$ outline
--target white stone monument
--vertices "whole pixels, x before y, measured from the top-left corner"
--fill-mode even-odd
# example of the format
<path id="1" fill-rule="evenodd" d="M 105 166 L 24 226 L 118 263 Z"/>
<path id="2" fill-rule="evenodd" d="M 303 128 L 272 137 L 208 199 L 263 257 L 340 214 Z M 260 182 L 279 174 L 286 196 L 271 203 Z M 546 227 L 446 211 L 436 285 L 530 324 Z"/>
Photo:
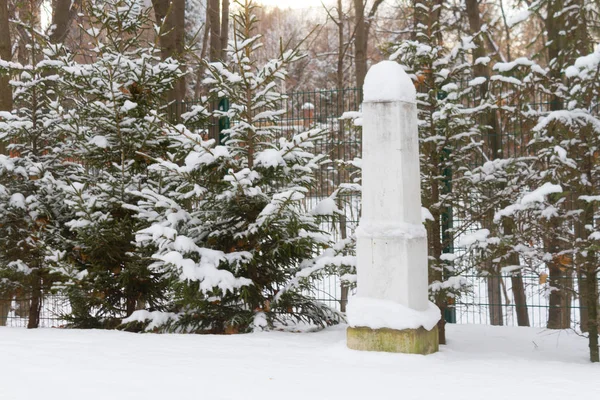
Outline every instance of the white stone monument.
<path id="1" fill-rule="evenodd" d="M 363 109 L 362 214 L 357 232 L 357 294 L 349 302 L 347 314 L 348 319 L 347 346 L 353 349 L 428 354 L 438 350 L 437 322 L 440 318 L 440 311 L 428 298 L 428 269 L 426 232 L 421 219 L 421 199 L 416 97 L 415 86 L 400 65 L 392 61 L 384 61 L 370 68 L 365 80 Z"/>

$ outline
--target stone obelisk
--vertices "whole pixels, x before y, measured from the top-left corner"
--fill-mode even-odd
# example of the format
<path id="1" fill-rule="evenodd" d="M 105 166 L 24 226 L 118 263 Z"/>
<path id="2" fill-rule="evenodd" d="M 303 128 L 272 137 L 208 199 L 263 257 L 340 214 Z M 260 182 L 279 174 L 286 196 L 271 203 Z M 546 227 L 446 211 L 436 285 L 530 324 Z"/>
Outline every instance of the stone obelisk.
<path id="1" fill-rule="evenodd" d="M 426 231 L 421 220 L 421 199 L 416 94 L 413 82 L 398 63 L 384 60 L 370 69 L 365 79 L 363 104 L 362 214 L 357 232 L 357 292 L 348 305 L 348 319 L 347 344 L 351 349 L 426 354 L 438 351 L 437 322 L 440 316 L 440 310 L 428 300 L 428 268 Z"/>

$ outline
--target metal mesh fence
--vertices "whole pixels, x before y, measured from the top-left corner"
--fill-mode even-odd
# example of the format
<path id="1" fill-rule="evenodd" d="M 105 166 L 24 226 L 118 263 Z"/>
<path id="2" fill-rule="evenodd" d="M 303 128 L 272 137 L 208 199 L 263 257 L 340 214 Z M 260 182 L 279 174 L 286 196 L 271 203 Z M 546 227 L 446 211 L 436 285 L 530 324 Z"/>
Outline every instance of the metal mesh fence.
<path id="1" fill-rule="evenodd" d="M 18 295 L 10 297 L 7 293 L 3 293 L 0 297 L 0 326 L 15 327 L 27 327 L 29 318 L 30 299 Z M 61 318 L 70 311 L 70 305 L 68 300 L 65 296 L 57 295 L 47 295 L 42 298 L 42 303 L 39 321 L 39 326 L 44 328 L 59 327 L 66 325 L 66 321 Z"/>
<path id="2" fill-rule="evenodd" d="M 475 275 L 465 275 L 468 285 L 467 292 L 458 298 L 453 306 L 456 311 L 456 323 L 491 324 L 489 307 L 501 307 L 503 325 L 517 326 L 517 306 L 514 299 L 510 274 L 501 276 L 501 284 L 504 302 L 500 304 L 494 304 L 489 301 L 486 278 Z M 547 327 L 550 307 L 548 300 L 549 287 L 545 276 L 525 275 L 523 279 L 527 300 L 527 310 L 529 317 L 530 325 L 536 327 Z M 573 288 L 570 304 L 566 309 L 570 315 L 571 327 L 579 330 L 581 319 L 581 314 L 588 310 L 580 303 L 580 299 L 577 295 L 578 289 L 578 283 L 576 278 L 572 276 L 565 276 L 561 278 L 565 282 L 565 286 Z"/>

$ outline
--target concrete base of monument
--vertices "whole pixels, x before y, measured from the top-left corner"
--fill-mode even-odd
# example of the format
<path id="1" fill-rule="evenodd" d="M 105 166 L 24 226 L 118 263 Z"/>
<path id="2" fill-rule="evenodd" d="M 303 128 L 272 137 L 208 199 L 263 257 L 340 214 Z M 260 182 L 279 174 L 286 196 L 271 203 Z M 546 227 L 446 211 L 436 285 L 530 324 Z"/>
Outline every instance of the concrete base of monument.
<path id="1" fill-rule="evenodd" d="M 398 330 L 386 328 L 377 329 L 373 329 L 366 327 L 349 327 L 347 330 L 347 346 L 351 349 L 365 351 L 376 351 L 426 355 L 439 351 L 438 336 L 438 329 L 436 324 L 433 329 L 429 331 L 423 328 Z"/>

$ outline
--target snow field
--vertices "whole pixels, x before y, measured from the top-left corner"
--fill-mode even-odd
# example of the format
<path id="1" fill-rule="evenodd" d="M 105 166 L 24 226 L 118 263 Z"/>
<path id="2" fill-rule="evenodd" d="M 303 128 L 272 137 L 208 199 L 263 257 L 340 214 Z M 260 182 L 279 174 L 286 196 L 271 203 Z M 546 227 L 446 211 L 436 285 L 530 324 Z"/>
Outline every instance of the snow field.
<path id="1" fill-rule="evenodd" d="M 360 352 L 347 349 L 345 345 L 345 325 L 314 333 L 292 333 L 276 332 L 228 336 L 220 336 L 135 334 L 115 331 L 94 331 L 47 329 L 29 330 L 0 327 L 1 377 L 0 400 L 44 400 L 195 399 L 267 399 L 271 398 L 328 400 L 403 399 L 533 399 L 596 398 L 600 390 L 600 366 L 587 363 L 587 341 L 569 331 L 549 331 L 532 328 L 517 328 L 451 324 L 448 328 L 449 344 L 436 354 L 428 356 Z"/>

